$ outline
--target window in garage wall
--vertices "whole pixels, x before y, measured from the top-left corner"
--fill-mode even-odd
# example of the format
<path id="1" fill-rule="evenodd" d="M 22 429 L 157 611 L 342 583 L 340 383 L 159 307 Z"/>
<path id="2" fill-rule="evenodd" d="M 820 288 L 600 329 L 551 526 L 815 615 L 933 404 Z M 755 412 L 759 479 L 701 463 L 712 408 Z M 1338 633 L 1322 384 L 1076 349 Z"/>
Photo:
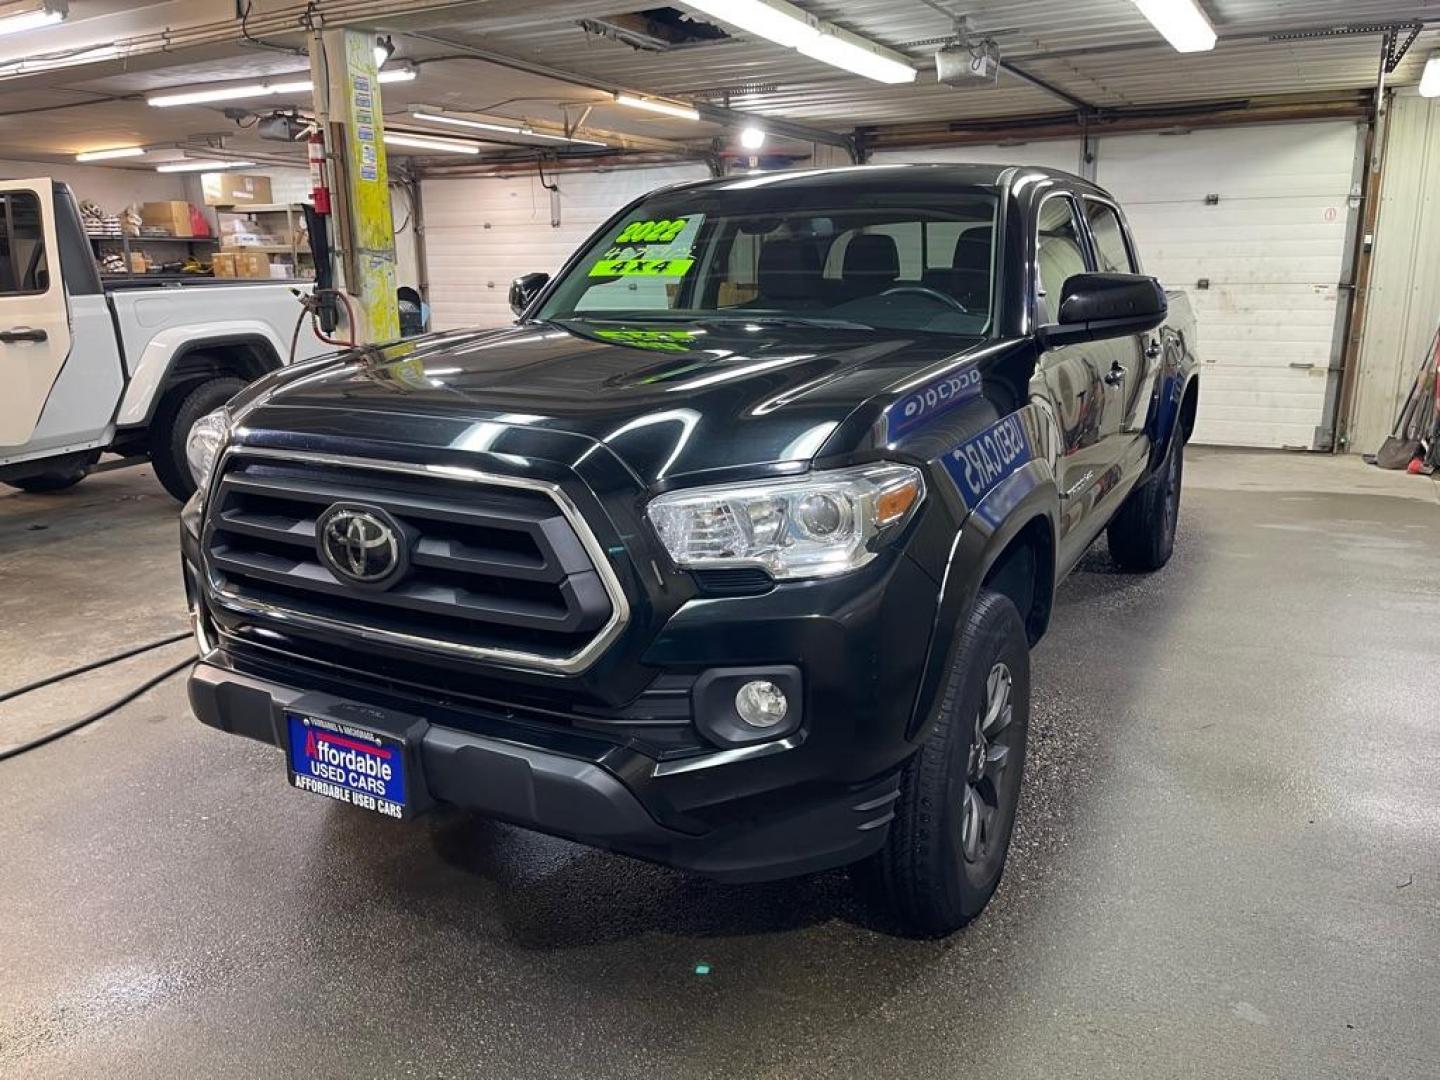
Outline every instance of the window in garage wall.
<path id="1" fill-rule="evenodd" d="M 539 271 L 553 274 L 592 231 L 628 202 L 656 188 L 676 182 L 706 178 L 710 173 L 702 164 L 593 172 L 560 172 L 546 178 L 560 186 L 560 227 L 552 227 L 550 196 L 535 174 L 502 178 L 442 178 L 422 181 L 422 196 L 432 321 L 435 329 L 502 325 L 512 320 L 507 298 L 509 282 L 521 274 Z"/>

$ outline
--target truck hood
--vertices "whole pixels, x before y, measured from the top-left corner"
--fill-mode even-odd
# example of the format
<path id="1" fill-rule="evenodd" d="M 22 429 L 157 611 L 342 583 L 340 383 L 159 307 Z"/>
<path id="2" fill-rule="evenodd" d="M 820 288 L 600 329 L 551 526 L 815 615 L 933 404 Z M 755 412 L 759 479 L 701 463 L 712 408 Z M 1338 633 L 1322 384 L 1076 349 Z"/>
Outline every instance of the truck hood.
<path id="1" fill-rule="evenodd" d="M 513 425 L 566 432 L 605 444 L 646 483 L 669 481 L 690 473 L 811 459 L 824 447 L 827 454 L 850 450 L 831 439 L 849 414 L 919 370 L 975 347 L 982 339 L 770 320 L 725 320 L 680 323 L 665 321 L 534 323 L 486 331 L 445 332 L 342 353 L 326 366 L 308 366 L 281 376 L 265 400 L 266 426 L 282 427 L 285 408 L 325 409 Z"/>

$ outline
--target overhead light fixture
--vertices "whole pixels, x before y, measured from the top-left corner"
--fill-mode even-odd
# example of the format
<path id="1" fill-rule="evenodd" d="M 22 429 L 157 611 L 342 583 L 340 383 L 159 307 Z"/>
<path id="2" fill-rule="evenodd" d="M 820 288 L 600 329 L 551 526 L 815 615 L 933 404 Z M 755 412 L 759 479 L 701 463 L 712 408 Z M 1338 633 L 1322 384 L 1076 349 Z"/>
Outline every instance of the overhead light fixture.
<path id="1" fill-rule="evenodd" d="M 1211 51 L 1216 45 L 1217 35 L 1210 21 L 1194 0 L 1133 0 L 1134 4 L 1150 23 L 1160 32 L 1176 51 L 1183 53 Z"/>
<path id="2" fill-rule="evenodd" d="M 743 129 L 740 134 L 740 143 L 743 148 L 751 150 L 759 150 L 764 146 L 766 139 L 766 132 L 758 127 L 750 126 Z"/>
<path id="3" fill-rule="evenodd" d="M 839 33 L 823 33 L 800 43 L 797 49 L 803 55 L 883 83 L 898 84 L 913 82 L 917 76 L 917 70 L 911 64 L 884 54 L 863 42 Z"/>
<path id="4" fill-rule="evenodd" d="M 395 46 L 391 37 L 387 35 L 377 37 L 373 49 L 374 59 L 377 70 L 383 68 L 385 64 L 395 52 Z"/>
<path id="5" fill-rule="evenodd" d="M 822 20 L 783 0 L 682 0 L 685 6 L 743 31 L 795 50 L 811 58 L 884 83 L 895 84 L 914 82 L 918 72 L 905 56 Z"/>
<path id="6" fill-rule="evenodd" d="M 408 133 L 386 131 L 384 135 L 385 144 L 408 148 L 475 155 L 479 153 L 481 148 L 478 144 L 462 140 Z"/>
<path id="7" fill-rule="evenodd" d="M 254 166 L 256 162 L 245 160 L 187 160 L 156 165 L 156 171 L 162 173 L 200 172 L 205 171 L 218 171 L 236 168 Z"/>
<path id="8" fill-rule="evenodd" d="M 770 4 L 762 0 L 684 0 L 686 6 L 723 21 L 744 31 L 790 48 L 798 48 L 801 42 L 815 36 L 818 31 L 818 19 L 789 5 Z"/>
<path id="9" fill-rule="evenodd" d="M 67 12 L 66 0 L 25 0 L 27 2 L 0 4 L 0 36 L 15 34 L 37 29 L 56 24 L 65 19 Z"/>
<path id="10" fill-rule="evenodd" d="M 662 114 L 697 122 L 700 118 L 699 112 L 693 107 L 655 98 L 645 98 L 625 93 L 617 93 L 613 96 L 617 104 L 628 107 Z"/>
<path id="11" fill-rule="evenodd" d="M 75 161 L 80 163 L 104 160 L 142 156 L 147 152 L 144 148 L 135 146 L 80 152 L 75 155 Z"/>
<path id="12" fill-rule="evenodd" d="M 1422 97 L 1431 98 L 1440 97 L 1440 50 L 1431 55 L 1427 61 L 1423 70 L 1419 86 L 1419 93 Z"/>
<path id="13" fill-rule="evenodd" d="M 412 65 L 405 62 L 378 72 L 377 79 L 381 84 L 389 84 L 414 81 L 418 75 L 418 70 Z"/>
<path id="14" fill-rule="evenodd" d="M 422 108 L 411 108 L 410 115 L 417 120 L 442 123 L 479 130 L 494 132 L 526 138 L 532 138 L 603 147 L 609 144 L 596 140 L 538 131 L 527 125 L 512 125 L 445 114 Z"/>
<path id="15" fill-rule="evenodd" d="M 154 107 L 174 107 L 279 95 L 309 93 L 313 91 L 313 82 L 308 77 L 241 84 L 161 94 L 147 98 L 147 103 Z M 378 73 L 377 80 L 382 84 L 413 81 L 418 75 L 413 66 L 394 66 Z"/>

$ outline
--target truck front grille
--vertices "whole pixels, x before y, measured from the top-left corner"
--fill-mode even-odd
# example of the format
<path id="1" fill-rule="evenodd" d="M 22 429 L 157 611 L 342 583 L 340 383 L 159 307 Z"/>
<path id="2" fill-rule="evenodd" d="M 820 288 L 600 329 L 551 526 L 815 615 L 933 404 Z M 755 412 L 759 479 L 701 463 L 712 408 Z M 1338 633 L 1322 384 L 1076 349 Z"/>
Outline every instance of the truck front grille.
<path id="1" fill-rule="evenodd" d="M 569 498 L 556 484 L 462 469 L 250 448 L 235 448 L 226 454 L 211 490 L 204 539 L 211 598 L 228 610 L 303 631 L 306 627 L 373 642 L 530 668 L 572 673 L 585 669 L 623 628 L 628 612 L 623 594 L 599 544 Z M 322 558 L 318 526 L 328 510 L 338 506 L 363 510 L 395 526 L 406 557 L 402 573 L 376 588 L 338 574 Z"/>

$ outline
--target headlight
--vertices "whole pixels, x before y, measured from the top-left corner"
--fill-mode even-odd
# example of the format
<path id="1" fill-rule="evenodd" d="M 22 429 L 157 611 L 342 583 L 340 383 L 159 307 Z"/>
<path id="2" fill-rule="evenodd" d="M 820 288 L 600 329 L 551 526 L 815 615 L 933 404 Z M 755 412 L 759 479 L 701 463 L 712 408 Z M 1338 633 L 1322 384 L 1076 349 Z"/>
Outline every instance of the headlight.
<path id="1" fill-rule="evenodd" d="M 826 576 L 857 569 L 874 557 L 871 542 L 880 532 L 903 521 L 923 499 L 924 489 L 921 471 L 908 465 L 886 464 L 812 473 L 798 479 L 677 491 L 659 496 L 648 505 L 646 513 L 676 564 L 689 569 L 758 564 L 780 580 Z"/>
<path id="2" fill-rule="evenodd" d="M 221 407 L 199 418 L 190 429 L 186 441 L 186 453 L 188 465 L 199 490 L 203 491 L 207 486 L 216 461 L 229 437 L 231 429 L 231 414 L 227 407 Z"/>

